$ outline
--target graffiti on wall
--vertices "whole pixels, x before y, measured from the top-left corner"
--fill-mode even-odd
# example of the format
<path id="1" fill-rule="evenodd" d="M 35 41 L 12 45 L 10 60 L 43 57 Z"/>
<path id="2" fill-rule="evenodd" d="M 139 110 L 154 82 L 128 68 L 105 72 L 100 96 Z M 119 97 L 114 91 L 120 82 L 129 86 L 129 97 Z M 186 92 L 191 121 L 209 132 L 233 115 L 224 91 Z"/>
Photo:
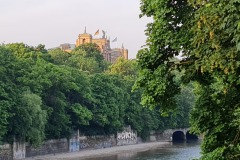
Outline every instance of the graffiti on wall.
<path id="1" fill-rule="evenodd" d="M 117 145 L 123 145 L 132 144 L 136 144 L 137 142 L 137 134 L 133 131 L 132 131 L 130 127 L 126 127 L 123 132 L 117 133 Z"/>
<path id="2" fill-rule="evenodd" d="M 25 148 L 25 143 L 18 142 L 14 142 L 13 147 L 13 159 L 21 159 L 25 158 L 26 151 Z"/>
<path id="3" fill-rule="evenodd" d="M 80 144 L 78 139 L 76 138 L 72 138 L 71 140 L 70 138 L 69 145 L 69 150 L 70 152 L 74 152 L 79 151 L 79 146 Z"/>

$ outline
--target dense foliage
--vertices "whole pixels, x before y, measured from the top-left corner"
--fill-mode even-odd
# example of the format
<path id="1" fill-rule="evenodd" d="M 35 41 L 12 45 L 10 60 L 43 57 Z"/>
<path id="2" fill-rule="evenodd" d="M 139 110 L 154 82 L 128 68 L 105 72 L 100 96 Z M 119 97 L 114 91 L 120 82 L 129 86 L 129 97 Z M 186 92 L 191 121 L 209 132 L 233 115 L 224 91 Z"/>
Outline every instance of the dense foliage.
<path id="1" fill-rule="evenodd" d="M 231 159 L 235 160 L 240 158 L 240 140 L 239 136 L 240 132 L 239 112 L 240 108 L 239 93 L 240 86 L 239 79 L 239 74 L 240 28 L 240 0 L 196 0 L 141 0 L 141 6 L 142 16 L 148 16 L 153 18 L 153 22 L 149 24 L 146 31 L 148 48 L 140 50 L 138 54 L 138 62 L 140 69 L 140 75 L 134 87 L 142 88 L 143 92 L 142 99 L 142 104 L 152 107 L 159 107 L 162 111 L 171 112 L 176 108 L 176 101 L 174 104 L 174 97 L 179 91 L 179 84 L 174 81 L 176 70 L 184 73 L 181 79 L 181 84 L 187 84 L 192 81 L 195 87 L 196 101 L 191 117 L 192 131 L 196 133 L 204 133 L 204 140 L 202 146 L 202 151 L 203 155 L 200 159 Z M 174 57 L 180 54 L 183 56 L 179 61 L 175 61 Z"/>
<path id="2" fill-rule="evenodd" d="M 49 139 L 68 138 L 77 130 L 86 135 L 100 135 L 112 134 L 122 130 L 124 126 L 131 125 L 138 133 L 141 137 L 146 138 L 151 130 L 162 130 L 173 127 L 188 127 L 188 118 L 185 122 L 184 116 L 189 115 L 189 110 L 185 111 L 184 106 L 179 111 L 178 115 L 172 114 L 171 118 L 161 117 L 158 109 L 151 109 L 142 107 L 140 103 L 142 91 L 140 90 L 132 92 L 132 87 L 137 77 L 138 71 L 137 62 L 134 60 L 126 60 L 120 57 L 116 63 L 111 65 L 105 61 L 96 44 L 86 44 L 78 47 L 70 53 L 57 49 L 47 51 L 43 45 L 32 47 L 22 43 L 13 43 L 0 46 L 0 70 L 1 74 L 0 81 L 0 136 L 1 140 L 6 142 L 21 141 L 25 141 L 37 146 L 41 144 L 43 140 Z M 178 97 L 179 103 L 184 103 L 184 98 Z"/>

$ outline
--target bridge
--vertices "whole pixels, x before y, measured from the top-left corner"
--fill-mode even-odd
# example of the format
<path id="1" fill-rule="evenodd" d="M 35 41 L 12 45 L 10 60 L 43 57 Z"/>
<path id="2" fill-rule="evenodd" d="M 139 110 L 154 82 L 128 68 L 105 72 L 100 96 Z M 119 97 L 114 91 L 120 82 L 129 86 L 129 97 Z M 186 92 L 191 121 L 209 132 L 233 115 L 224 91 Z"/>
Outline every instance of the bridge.
<path id="1" fill-rule="evenodd" d="M 165 141 L 179 141 L 192 140 L 196 140 L 202 137 L 200 135 L 200 137 L 196 135 L 194 135 L 190 133 L 190 129 L 188 128 L 181 128 L 177 129 L 169 129 L 165 130 L 162 132 L 160 132 L 152 131 L 150 135 L 150 141 L 162 140 Z"/>

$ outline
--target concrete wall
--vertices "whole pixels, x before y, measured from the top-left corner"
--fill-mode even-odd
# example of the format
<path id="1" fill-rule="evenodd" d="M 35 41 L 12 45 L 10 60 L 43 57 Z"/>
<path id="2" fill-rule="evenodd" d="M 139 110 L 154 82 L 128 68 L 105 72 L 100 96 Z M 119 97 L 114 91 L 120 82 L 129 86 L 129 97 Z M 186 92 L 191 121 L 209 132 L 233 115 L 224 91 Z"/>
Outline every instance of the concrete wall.
<path id="1" fill-rule="evenodd" d="M 69 141 L 68 143 L 67 139 L 61 139 L 57 140 L 50 140 L 45 142 L 38 148 L 34 148 L 33 146 L 29 145 L 26 146 L 26 157 L 30 157 L 40 155 L 52 154 L 64 152 L 68 152 L 69 150 Z"/>
<path id="2" fill-rule="evenodd" d="M 0 160 L 12 160 L 12 150 L 11 145 L 7 144 L 3 144 L 5 145 L 0 145 Z"/>
<path id="3" fill-rule="evenodd" d="M 190 128 L 182 128 L 180 129 L 169 129 L 162 131 L 151 131 L 150 134 L 149 141 L 172 141 L 172 139 L 173 133 L 179 131 L 183 133 L 185 137 L 186 135 L 186 134 L 189 129 Z"/>
<path id="4" fill-rule="evenodd" d="M 106 148 L 114 146 L 116 146 L 116 140 L 114 135 L 110 136 L 94 136 L 84 137 L 86 136 L 79 137 L 79 148 L 80 150 L 85 149 L 93 149 Z"/>
<path id="5" fill-rule="evenodd" d="M 25 143 L 14 143 L 13 146 L 9 145 L 4 145 L 3 144 L 2 149 L 0 145 L 0 160 L 24 159 L 24 158 L 28 157 L 32 157 L 40 155 L 53 154 L 58 153 L 69 152 L 73 152 L 80 151 L 84 149 L 95 149 L 111 147 L 119 145 L 124 145 L 135 144 L 139 142 L 141 140 L 137 137 L 137 133 L 132 130 L 130 126 L 129 127 L 125 127 L 123 131 L 118 133 L 116 134 L 118 135 L 102 136 L 79 136 L 78 132 L 75 133 L 69 141 L 66 139 L 53 140 L 45 141 L 39 148 L 35 148 L 32 146 Z"/>
<path id="6" fill-rule="evenodd" d="M 130 126 L 129 127 L 125 127 L 123 131 L 118 133 L 117 134 L 117 145 L 120 146 L 118 145 L 123 145 L 136 144 L 138 142 L 137 133 L 132 130 Z"/>
<path id="7" fill-rule="evenodd" d="M 13 159 L 21 159 L 25 158 L 26 152 L 26 148 L 25 150 L 26 146 L 24 142 L 14 142 L 13 145 Z"/>
<path id="8" fill-rule="evenodd" d="M 69 150 L 70 152 L 74 152 L 79 151 L 80 147 L 80 143 L 78 137 L 74 137 L 70 139 L 69 142 Z"/>
<path id="9" fill-rule="evenodd" d="M 105 148 L 114 146 L 119 145 L 123 145 L 136 144 L 138 141 L 137 133 L 132 130 L 130 126 L 126 127 L 125 127 L 123 131 L 118 133 L 117 132 L 116 138 L 114 135 L 106 136 L 79 136 L 79 133 L 76 132 L 70 140 L 69 149 L 70 152 L 73 152 L 78 151 L 84 149 L 92 149 Z"/>

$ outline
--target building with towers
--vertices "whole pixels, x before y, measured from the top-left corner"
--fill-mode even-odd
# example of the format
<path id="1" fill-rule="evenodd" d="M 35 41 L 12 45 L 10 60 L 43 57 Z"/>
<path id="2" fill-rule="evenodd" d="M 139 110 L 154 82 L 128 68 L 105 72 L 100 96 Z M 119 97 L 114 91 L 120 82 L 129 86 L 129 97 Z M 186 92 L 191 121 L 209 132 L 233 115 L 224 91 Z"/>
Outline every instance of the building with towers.
<path id="1" fill-rule="evenodd" d="M 121 48 L 113 48 L 113 50 L 110 46 L 110 38 L 106 36 L 106 31 L 103 31 L 102 29 L 102 35 L 100 38 L 99 35 L 99 30 L 96 31 L 94 35 L 95 37 L 99 37 L 98 38 L 92 38 L 94 37 L 90 34 L 86 32 L 86 28 L 85 27 L 84 33 L 78 35 L 78 37 L 75 45 L 71 44 L 61 44 L 60 47 L 63 50 L 69 52 L 76 47 L 77 47 L 80 45 L 88 43 L 94 43 L 98 45 L 105 60 L 110 62 L 113 63 L 115 62 L 118 57 L 122 57 L 126 59 L 128 59 L 128 49 L 125 49 L 123 45 L 122 46 Z M 111 42 L 116 42 L 117 40 L 117 38 L 116 38 Z"/>

